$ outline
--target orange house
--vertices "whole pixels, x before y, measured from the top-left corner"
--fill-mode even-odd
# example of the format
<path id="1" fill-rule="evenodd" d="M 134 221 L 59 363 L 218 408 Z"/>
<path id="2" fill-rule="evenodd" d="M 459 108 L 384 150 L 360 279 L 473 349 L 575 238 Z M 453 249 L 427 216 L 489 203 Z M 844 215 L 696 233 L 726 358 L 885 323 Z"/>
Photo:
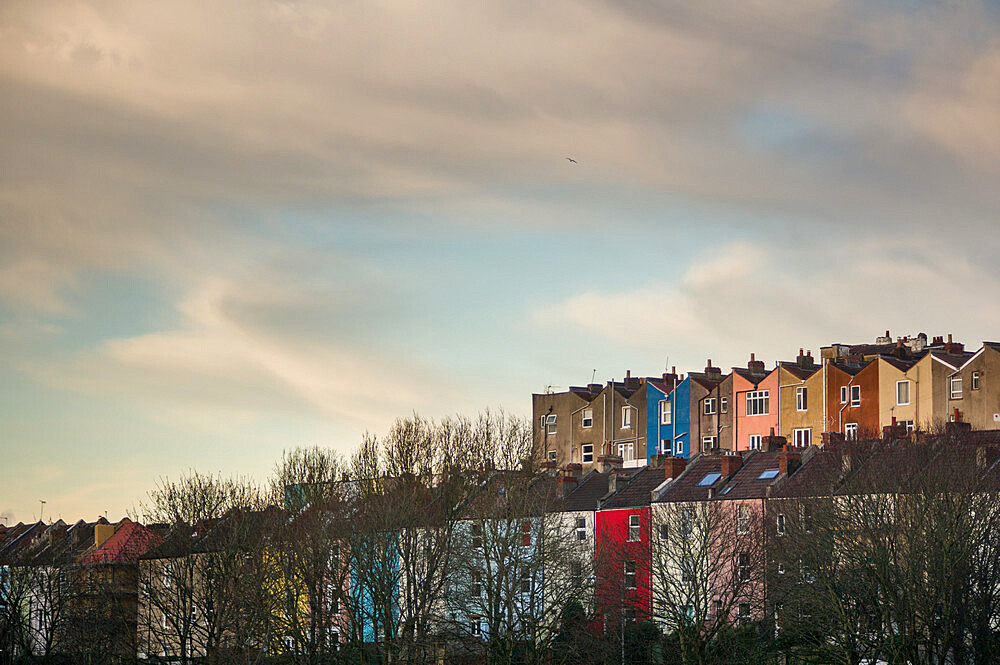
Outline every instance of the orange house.
<path id="1" fill-rule="evenodd" d="M 763 439 L 776 429 L 778 421 L 778 372 L 777 368 L 769 372 L 765 369 L 763 361 L 756 360 L 752 353 L 747 368 L 734 367 L 732 375 L 733 402 L 735 406 L 733 441 L 735 451 L 761 449 Z"/>
<path id="2" fill-rule="evenodd" d="M 852 363 L 837 361 L 829 361 L 826 367 L 826 431 L 842 433 L 846 439 L 864 439 L 878 437 L 880 433 L 879 422 L 879 396 L 878 363 L 875 359 L 864 363 Z"/>

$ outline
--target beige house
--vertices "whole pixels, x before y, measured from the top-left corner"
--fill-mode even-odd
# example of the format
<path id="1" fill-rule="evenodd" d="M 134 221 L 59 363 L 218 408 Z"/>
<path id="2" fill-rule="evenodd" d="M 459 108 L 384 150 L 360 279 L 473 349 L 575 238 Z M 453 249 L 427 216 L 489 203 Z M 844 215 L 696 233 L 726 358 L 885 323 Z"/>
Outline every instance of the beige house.
<path id="1" fill-rule="evenodd" d="M 968 356 L 964 354 L 951 354 L 932 349 L 917 360 L 906 360 L 890 356 L 878 357 L 879 415 L 879 425 L 884 428 L 894 422 L 911 430 L 915 428 L 927 431 L 940 426 L 950 418 L 948 378 L 959 369 Z"/>
<path id="2" fill-rule="evenodd" d="M 948 375 L 946 402 L 948 415 L 953 418 L 957 409 L 958 419 L 970 423 L 973 429 L 990 430 L 1000 429 L 1000 343 L 992 342 L 984 342 L 982 348 L 970 357 L 960 368 Z"/>

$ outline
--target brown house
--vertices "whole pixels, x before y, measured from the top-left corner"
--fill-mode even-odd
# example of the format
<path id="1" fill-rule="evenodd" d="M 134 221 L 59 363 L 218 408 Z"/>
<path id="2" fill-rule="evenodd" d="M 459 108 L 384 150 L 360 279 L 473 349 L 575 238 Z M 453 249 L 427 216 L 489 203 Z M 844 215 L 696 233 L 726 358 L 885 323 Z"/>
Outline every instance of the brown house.
<path id="1" fill-rule="evenodd" d="M 570 463 L 582 463 L 584 473 L 602 464 L 602 459 L 619 456 L 626 467 L 644 465 L 646 458 L 646 428 L 645 379 L 627 372 L 624 381 L 609 381 L 606 385 L 590 384 L 585 387 L 572 387 L 566 392 L 536 394 L 532 395 L 533 427 L 534 438 L 545 459 L 561 466 Z"/>
<path id="2" fill-rule="evenodd" d="M 720 367 L 713 367 L 710 359 L 703 373 L 694 372 L 689 374 L 691 381 L 691 410 L 692 418 L 691 455 L 720 449 L 733 450 L 733 401 L 733 373 L 723 375 Z"/>

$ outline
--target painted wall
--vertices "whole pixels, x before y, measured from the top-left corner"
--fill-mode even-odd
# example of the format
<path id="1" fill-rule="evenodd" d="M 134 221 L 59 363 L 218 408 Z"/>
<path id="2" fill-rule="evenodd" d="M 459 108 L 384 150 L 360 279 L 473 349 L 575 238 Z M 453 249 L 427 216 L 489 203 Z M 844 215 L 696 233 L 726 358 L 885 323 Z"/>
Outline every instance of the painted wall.
<path id="1" fill-rule="evenodd" d="M 857 423 L 860 437 L 880 436 L 881 432 L 879 421 L 879 365 L 877 361 L 872 361 L 853 376 L 834 364 L 828 364 L 826 393 L 827 405 L 827 431 L 843 433 L 848 423 Z M 861 398 L 859 406 L 851 406 L 850 386 L 861 386 Z M 847 402 L 841 402 L 841 389 L 844 385 L 848 387 Z"/>
<path id="2" fill-rule="evenodd" d="M 672 405 L 674 456 L 689 458 L 691 453 L 691 426 L 692 422 L 691 411 L 691 377 L 685 377 L 672 392 L 669 397 Z"/>
<path id="3" fill-rule="evenodd" d="M 751 449 L 750 442 L 750 436 L 757 435 L 763 437 L 768 436 L 772 428 L 777 432 L 778 412 L 777 394 L 778 378 L 778 372 L 776 368 L 760 379 L 756 386 L 741 375 L 733 372 L 733 399 L 736 418 L 736 426 L 734 450 L 739 451 Z M 747 393 L 754 390 L 761 391 L 768 391 L 768 411 L 764 415 L 747 416 Z"/>
<path id="4" fill-rule="evenodd" d="M 1000 349 L 992 346 L 984 346 L 979 353 L 967 362 L 955 376 L 962 376 L 962 398 L 948 401 L 951 410 L 958 407 L 962 420 L 972 423 L 973 429 L 986 429 L 991 430 L 1000 429 L 1000 422 L 995 414 L 1000 414 Z M 979 372 L 979 389 L 973 389 L 973 372 Z"/>
<path id="5" fill-rule="evenodd" d="M 779 393 L 779 422 L 776 431 L 779 435 L 787 437 L 789 445 L 793 443 L 793 432 L 797 429 L 810 429 L 811 443 L 818 446 L 821 442 L 821 435 L 825 428 L 823 410 L 825 397 L 823 382 L 823 373 L 821 367 L 803 381 L 796 375 L 780 366 L 778 371 Z M 800 412 L 797 408 L 796 390 L 801 387 L 806 388 L 806 410 Z"/>
<path id="6" fill-rule="evenodd" d="M 646 454 L 647 464 L 651 463 L 658 451 L 661 442 L 665 440 L 672 440 L 673 434 L 673 414 L 671 414 L 671 424 L 662 424 L 660 415 L 661 411 L 661 402 L 669 402 L 668 396 L 670 391 L 660 389 L 657 385 L 647 382 L 646 387 Z"/>
<path id="7" fill-rule="evenodd" d="M 623 609 L 633 610 L 638 619 L 648 618 L 651 614 L 650 599 L 650 506 L 641 507 L 601 510 L 596 513 L 596 601 L 598 613 L 604 618 L 606 627 L 617 623 Z M 629 520 L 632 515 L 639 515 L 640 537 L 638 541 L 629 541 Z M 636 581 L 635 588 L 627 588 L 625 581 L 626 563 L 635 562 Z"/>

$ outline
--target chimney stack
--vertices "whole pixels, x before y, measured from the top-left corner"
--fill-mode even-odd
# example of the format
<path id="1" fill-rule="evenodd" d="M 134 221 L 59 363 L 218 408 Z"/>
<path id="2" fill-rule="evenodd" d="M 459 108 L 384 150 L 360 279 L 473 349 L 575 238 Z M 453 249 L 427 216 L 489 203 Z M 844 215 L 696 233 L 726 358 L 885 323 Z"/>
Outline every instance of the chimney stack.
<path id="1" fill-rule="evenodd" d="M 753 374 L 765 374 L 765 366 L 764 361 L 756 360 L 755 358 L 755 354 L 751 353 L 747 368 Z"/>
<path id="2" fill-rule="evenodd" d="M 559 498 L 564 498 L 577 488 L 579 481 L 577 477 L 564 475 L 557 478 L 558 494 Z"/>
<path id="3" fill-rule="evenodd" d="M 114 534 L 115 526 L 111 524 L 103 523 L 99 523 L 95 525 L 94 534 L 94 544 L 95 548 L 99 547 L 110 537 Z"/>
<path id="4" fill-rule="evenodd" d="M 814 361 L 811 355 L 811 351 L 804 355 L 802 347 L 799 350 L 799 354 L 796 359 L 796 363 L 800 369 L 812 369 L 814 365 Z"/>
<path id="5" fill-rule="evenodd" d="M 679 457 L 669 457 L 664 462 L 664 479 L 678 478 L 683 473 L 687 465 L 687 460 Z"/>
<path id="6" fill-rule="evenodd" d="M 713 366 L 711 359 L 707 359 L 707 364 L 705 368 L 705 374 L 712 378 L 720 378 L 722 373 L 721 368 Z"/>
<path id="7" fill-rule="evenodd" d="M 582 464 L 578 463 L 567 463 L 564 468 L 564 475 L 568 477 L 572 477 L 579 478 L 582 473 Z"/>
<path id="8" fill-rule="evenodd" d="M 801 464 L 801 455 L 797 452 L 787 451 L 783 451 L 778 454 L 779 470 L 780 474 L 784 474 L 787 475 L 793 473 Z"/>
<path id="9" fill-rule="evenodd" d="M 720 456 L 721 468 L 721 472 L 723 476 L 728 478 L 732 476 L 741 468 L 743 460 L 741 456 L 733 454 L 728 454 Z"/>
<path id="10" fill-rule="evenodd" d="M 609 493 L 615 493 L 624 489 L 629 484 L 629 477 L 623 474 L 621 474 L 615 471 L 610 474 L 608 482 Z"/>

